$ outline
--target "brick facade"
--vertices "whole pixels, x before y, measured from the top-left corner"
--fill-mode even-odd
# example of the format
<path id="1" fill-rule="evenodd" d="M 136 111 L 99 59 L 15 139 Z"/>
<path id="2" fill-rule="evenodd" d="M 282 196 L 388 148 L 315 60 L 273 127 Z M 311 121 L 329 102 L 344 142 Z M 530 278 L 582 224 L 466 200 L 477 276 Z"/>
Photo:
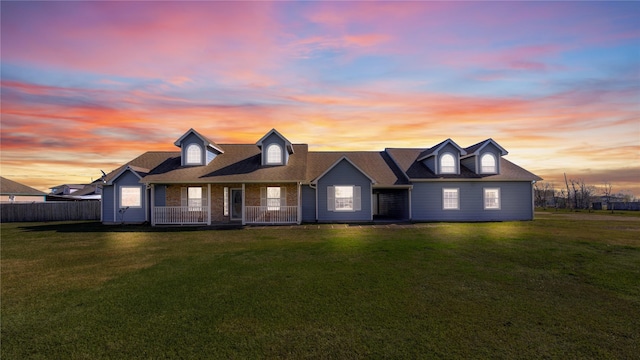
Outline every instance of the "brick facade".
<path id="1" fill-rule="evenodd" d="M 243 184 L 238 183 L 234 184 L 210 184 L 211 192 L 209 195 L 209 201 L 211 208 L 211 223 L 224 223 L 230 221 L 232 202 L 230 191 L 232 189 L 241 189 Z M 277 184 L 245 184 L 245 206 L 261 206 L 261 188 L 269 186 L 277 186 L 286 188 L 286 206 L 298 206 L 298 185 L 295 183 L 281 183 Z M 208 184 L 173 184 L 166 187 L 166 206 L 181 206 L 182 187 L 195 187 L 200 186 L 203 190 L 203 194 L 207 194 Z M 224 188 L 229 188 L 229 215 L 224 216 Z"/>

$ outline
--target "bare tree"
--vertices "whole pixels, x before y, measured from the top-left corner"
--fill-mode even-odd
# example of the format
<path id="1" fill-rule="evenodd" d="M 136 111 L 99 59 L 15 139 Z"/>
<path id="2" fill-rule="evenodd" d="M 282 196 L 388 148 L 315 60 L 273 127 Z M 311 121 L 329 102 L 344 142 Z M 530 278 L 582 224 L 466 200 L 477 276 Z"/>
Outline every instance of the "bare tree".
<path id="1" fill-rule="evenodd" d="M 603 188 L 603 194 L 606 200 L 607 204 L 607 209 L 611 210 L 612 214 L 614 210 L 614 206 L 611 201 L 612 191 L 612 184 L 608 182 L 605 182 Z"/>
<path id="2" fill-rule="evenodd" d="M 566 198 L 565 207 L 569 208 L 571 203 L 570 200 L 571 191 L 569 187 L 569 184 L 567 178 L 566 173 L 564 173 L 564 177 L 566 186 Z"/>

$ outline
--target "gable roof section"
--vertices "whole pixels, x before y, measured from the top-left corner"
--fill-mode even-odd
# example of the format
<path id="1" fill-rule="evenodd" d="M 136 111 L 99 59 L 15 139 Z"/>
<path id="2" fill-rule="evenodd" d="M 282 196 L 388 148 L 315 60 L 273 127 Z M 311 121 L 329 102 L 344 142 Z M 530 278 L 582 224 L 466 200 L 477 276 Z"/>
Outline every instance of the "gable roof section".
<path id="1" fill-rule="evenodd" d="M 343 161 L 347 161 L 350 164 L 357 170 L 361 173 L 366 177 L 374 184 L 376 183 L 375 179 L 374 179 L 356 165 L 353 161 L 349 160 L 348 156 L 343 155 L 330 166 L 321 174 L 311 181 L 312 184 L 316 184 L 318 180 L 325 176 L 328 173 L 336 166 Z"/>
<path id="2" fill-rule="evenodd" d="M 425 151 L 421 149 L 400 149 L 395 148 L 386 150 L 398 165 L 403 172 L 406 173 L 411 181 L 418 181 L 440 180 L 444 179 L 453 180 L 457 179 L 462 180 L 476 179 L 502 181 L 538 181 L 543 179 L 501 157 L 499 158 L 501 174 L 477 174 L 461 164 L 460 169 L 460 174 L 446 174 L 438 175 L 434 173 L 427 167 L 418 160 L 420 155 Z"/>
<path id="3" fill-rule="evenodd" d="M 4 177 L 0 177 L 0 194 L 5 195 L 12 195 L 35 196 L 44 196 L 47 194 L 37 189 L 28 186 L 6 178 Z"/>
<path id="4" fill-rule="evenodd" d="M 289 151 L 289 155 L 294 153 L 294 149 L 292 143 L 275 129 L 270 130 L 267 134 L 266 134 L 259 140 L 255 143 L 259 148 L 263 148 L 262 147 L 263 142 L 271 135 L 274 134 L 284 140 L 286 146 L 288 151 Z"/>
<path id="5" fill-rule="evenodd" d="M 112 185 L 115 180 L 116 180 L 126 172 L 129 171 L 133 173 L 138 179 L 142 179 L 144 177 L 149 173 L 150 169 L 143 168 L 135 166 L 130 165 L 126 165 L 123 169 L 122 167 L 118 172 L 116 172 L 110 180 L 105 182 L 108 185 Z"/>
<path id="6" fill-rule="evenodd" d="M 191 134 L 193 134 L 200 138 L 206 145 L 208 147 L 210 147 L 221 153 L 224 153 L 224 150 L 214 142 L 208 138 L 202 135 L 192 128 L 191 128 L 177 140 L 174 143 L 174 145 L 180 147 L 181 142 L 188 136 Z"/>
<path id="7" fill-rule="evenodd" d="M 477 155 L 479 155 L 480 151 L 485 147 L 490 144 L 492 144 L 497 148 L 500 150 L 502 156 L 507 155 L 508 151 L 502 147 L 496 142 L 492 139 L 490 138 L 483 141 L 463 149 L 467 152 L 468 156 Z"/>
<path id="8" fill-rule="evenodd" d="M 370 178 L 377 187 L 405 185 L 409 184 L 407 179 L 402 172 L 385 152 L 370 152 L 359 151 L 355 152 L 309 152 L 308 157 L 306 176 L 306 183 L 311 183 L 316 181 L 324 175 L 344 158 L 366 176 Z"/>
<path id="9" fill-rule="evenodd" d="M 162 164 L 173 159 L 177 159 L 180 163 L 180 152 L 146 152 L 107 174 L 103 179 L 104 182 L 110 184 L 123 173 L 128 166 L 130 166 L 132 170 L 136 172 L 139 177 L 145 175 Z"/>
<path id="10" fill-rule="evenodd" d="M 460 151 L 461 155 L 466 155 L 467 153 L 466 151 L 449 138 L 442 142 L 429 149 L 424 150 L 418 157 L 417 161 L 421 161 L 432 156 L 434 156 L 438 155 L 439 151 L 443 149 L 446 145 L 450 144 L 457 148 Z"/>

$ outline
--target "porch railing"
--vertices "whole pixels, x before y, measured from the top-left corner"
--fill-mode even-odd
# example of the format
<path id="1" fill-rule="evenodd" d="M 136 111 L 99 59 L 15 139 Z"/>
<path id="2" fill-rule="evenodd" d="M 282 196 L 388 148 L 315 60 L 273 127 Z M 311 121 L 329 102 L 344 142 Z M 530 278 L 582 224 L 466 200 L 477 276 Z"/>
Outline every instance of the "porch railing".
<path id="1" fill-rule="evenodd" d="M 275 207 L 263 206 L 246 206 L 245 220 L 247 224 L 274 224 L 297 223 L 298 206 L 279 206 Z"/>
<path id="2" fill-rule="evenodd" d="M 155 224 L 206 224 L 208 220 L 207 217 L 208 214 L 207 207 L 199 207 L 189 206 L 185 207 L 179 206 L 170 206 L 168 207 L 154 207 L 154 220 Z"/>

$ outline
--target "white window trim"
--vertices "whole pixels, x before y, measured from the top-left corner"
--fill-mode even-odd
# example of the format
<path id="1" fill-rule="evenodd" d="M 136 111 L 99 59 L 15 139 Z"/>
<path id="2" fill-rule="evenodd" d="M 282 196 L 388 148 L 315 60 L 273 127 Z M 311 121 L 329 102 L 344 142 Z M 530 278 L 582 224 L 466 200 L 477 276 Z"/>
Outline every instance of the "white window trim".
<path id="1" fill-rule="evenodd" d="M 484 188 L 483 191 L 483 206 L 485 210 L 501 210 L 501 193 L 500 188 Z M 497 194 L 497 206 L 492 206 L 488 207 L 487 204 L 487 193 L 489 192 L 496 192 Z"/>
<path id="2" fill-rule="evenodd" d="M 271 186 L 267 187 L 261 187 L 260 192 L 260 207 L 267 207 L 267 211 L 280 211 L 282 206 L 286 206 L 286 194 L 287 188 L 282 186 Z M 277 188 L 279 192 L 279 197 L 269 197 L 270 188 L 276 189 Z M 276 200 L 277 198 L 277 204 Z"/>
<path id="3" fill-rule="evenodd" d="M 443 210 L 460 210 L 460 192 L 459 188 L 443 188 L 442 195 L 442 206 Z M 453 192 L 451 191 L 455 191 L 456 195 L 456 206 L 454 207 L 447 207 L 446 204 L 445 193 L 448 192 Z"/>
<path id="4" fill-rule="evenodd" d="M 189 211 L 199 211 L 203 208 L 208 206 L 207 196 L 208 196 L 206 188 L 198 186 L 191 186 L 187 187 L 181 187 L 181 207 L 187 207 Z M 200 198 L 189 197 L 190 193 L 190 189 L 200 189 Z"/>
<path id="5" fill-rule="evenodd" d="M 128 207 L 129 208 L 141 208 L 142 206 L 142 188 L 139 186 L 121 186 L 119 189 L 120 194 L 119 195 L 119 207 L 122 208 Z M 125 190 L 129 191 L 133 190 L 137 191 L 138 198 L 137 199 L 137 205 L 130 205 L 124 204 L 124 200 L 123 196 L 125 192 Z M 134 194 L 132 193 L 128 196 L 133 196 Z"/>
<path id="6" fill-rule="evenodd" d="M 194 143 L 188 145 L 185 151 L 185 158 L 186 156 L 185 164 L 188 165 L 201 165 L 203 160 L 202 148 L 203 147 L 198 144 Z M 194 149 L 192 148 L 197 148 L 198 150 L 198 157 L 197 161 L 193 161 L 192 156 L 193 158 L 193 153 L 190 157 L 190 149 Z"/>
<path id="7" fill-rule="evenodd" d="M 484 153 L 480 158 L 480 173 L 485 174 L 496 174 L 498 171 L 498 167 L 497 160 L 496 156 L 492 153 L 488 152 L 489 153 Z M 491 171 L 486 171 L 483 165 L 483 159 L 488 156 L 493 159 L 494 163 L 493 170 Z"/>
<path id="8" fill-rule="evenodd" d="M 438 162 L 439 173 L 442 174 L 456 174 L 457 172 L 458 167 L 456 164 L 456 157 L 453 153 L 449 152 L 445 152 L 439 157 Z M 447 171 L 443 170 L 443 159 L 446 155 L 450 155 L 453 159 L 453 170 L 451 171 Z"/>
<path id="9" fill-rule="evenodd" d="M 280 144 L 269 144 L 266 150 L 266 159 L 265 163 L 269 165 L 279 165 L 283 163 L 283 151 L 282 146 L 278 145 Z M 270 151 L 273 147 L 273 149 L 277 148 L 279 153 L 279 156 L 277 161 L 272 161 Z"/>
<path id="10" fill-rule="evenodd" d="M 332 186 L 327 186 L 327 210 L 334 212 L 357 212 L 362 210 L 362 202 L 361 187 L 356 185 L 336 185 Z M 336 188 L 340 187 L 350 187 L 352 190 L 352 204 L 351 208 L 337 208 L 338 202 L 336 195 Z"/>
<path id="11" fill-rule="evenodd" d="M 223 216 L 229 216 L 229 189 L 228 187 L 224 187 L 223 192 Z"/>

